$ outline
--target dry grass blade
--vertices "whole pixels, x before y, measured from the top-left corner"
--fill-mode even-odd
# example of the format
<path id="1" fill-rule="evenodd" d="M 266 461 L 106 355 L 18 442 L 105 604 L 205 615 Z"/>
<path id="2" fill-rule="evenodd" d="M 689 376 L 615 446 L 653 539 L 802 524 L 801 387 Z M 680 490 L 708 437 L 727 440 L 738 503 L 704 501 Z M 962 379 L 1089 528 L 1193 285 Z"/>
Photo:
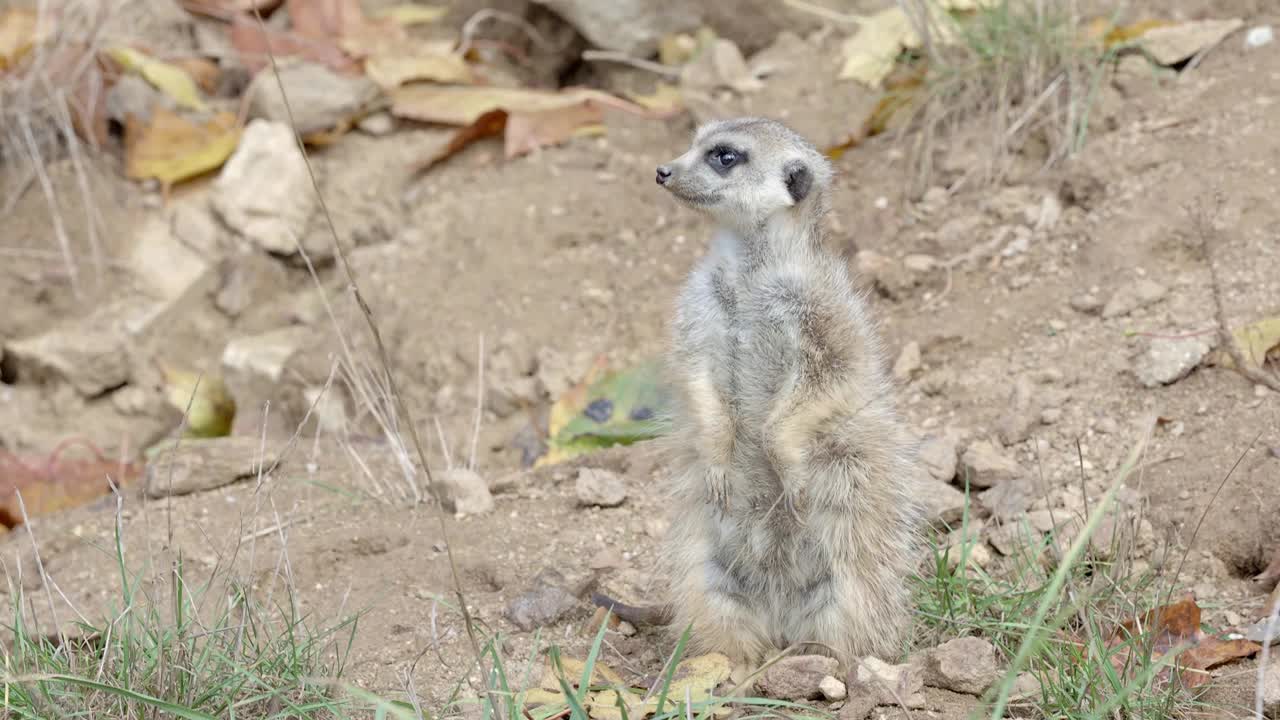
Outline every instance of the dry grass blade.
<path id="1" fill-rule="evenodd" d="M 1026 2 L 999 2 L 979 9 L 960 21 L 930 9 L 928 0 L 899 0 L 921 40 L 921 61 L 926 69 L 923 94 L 915 103 L 912 122 L 903 125 L 901 138 L 911 129 L 911 191 L 916 192 L 934 183 L 934 158 L 958 132 L 973 132 L 981 150 L 972 166 L 950 186 L 952 191 L 972 182 L 987 184 L 1001 180 L 1015 169 L 1031 140 L 1044 144 L 1044 156 L 1035 158 L 1046 169 L 1074 153 L 1083 141 L 1097 80 L 1102 71 L 1100 51 L 1080 38 L 1080 19 L 1073 4 L 1038 0 Z"/>
<path id="2" fill-rule="evenodd" d="M 356 303 L 374 340 L 378 359 L 390 395 L 394 400 L 398 416 L 404 419 L 427 481 L 428 487 L 435 493 L 437 489 L 418 429 L 397 385 L 387 349 L 372 311 L 361 291 L 342 245 L 335 225 L 322 192 L 304 143 L 297 131 L 292 108 L 274 55 L 267 46 L 271 70 L 276 81 L 299 150 L 303 156 L 317 200 L 330 235 L 334 252 Z M 456 596 L 467 635 L 494 713 L 502 706 L 498 693 L 488 686 L 489 666 L 484 656 L 462 586 L 461 579 L 449 534 L 443 503 L 437 497 L 436 515 L 445 545 Z M 254 17 L 263 36 L 267 36 L 267 26 L 255 7 Z"/>

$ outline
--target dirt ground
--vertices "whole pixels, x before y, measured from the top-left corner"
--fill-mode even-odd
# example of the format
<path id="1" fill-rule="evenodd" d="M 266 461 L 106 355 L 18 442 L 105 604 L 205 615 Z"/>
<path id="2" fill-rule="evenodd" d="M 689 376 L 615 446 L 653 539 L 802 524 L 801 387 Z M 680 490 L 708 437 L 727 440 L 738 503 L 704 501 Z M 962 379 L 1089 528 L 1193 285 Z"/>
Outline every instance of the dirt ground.
<path id="1" fill-rule="evenodd" d="M 991 188 L 968 187 L 953 196 L 903 197 L 903 150 L 891 137 L 878 137 L 839 158 L 830 239 L 862 273 L 892 355 L 917 342 L 922 361 L 900 384 L 904 410 L 920 433 L 951 434 L 963 446 L 985 438 L 1046 481 L 1045 495 L 1023 504 L 1073 507 L 1083 482 L 1095 500 L 1135 441 L 1134 421 L 1151 412 L 1161 417 L 1145 465 L 1132 485 L 1154 530 L 1145 563 L 1192 545 L 1181 577 L 1216 627 L 1252 621 L 1267 596 L 1251 582 L 1280 542 L 1280 396 L 1225 368 L 1204 364 L 1172 384 L 1144 388 L 1133 370 L 1153 340 L 1210 332 L 1217 322 L 1208 262 L 1215 262 L 1230 326 L 1280 315 L 1280 43 L 1248 50 L 1237 33 L 1179 76 L 1126 76 L 1105 84 L 1083 152 L 1061 167 Z M 545 415 L 494 402 L 530 370 L 551 399 L 582 377 L 597 354 L 621 368 L 662 351 L 674 293 L 705 245 L 709 227 L 653 186 L 653 167 L 683 151 L 694 124 L 688 114 L 664 122 L 611 113 L 606 133 L 503 162 L 498 144 L 479 143 L 418 179 L 403 160 L 424 155 L 449 135 L 445 130 L 405 125 L 386 137 L 353 132 L 314 156 L 340 235 L 354 237 L 350 253 L 356 276 L 384 332 L 398 378 L 438 474 L 445 465 L 433 420 L 438 418 L 455 464 L 470 453 L 479 341 L 484 338 L 487 407 L 479 426 L 475 468 L 493 487 L 497 508 L 482 515 L 449 518 L 447 528 L 471 612 L 505 637 L 504 652 L 519 666 L 542 642 L 582 651 L 588 601 L 536 636 L 515 627 L 503 611 L 546 568 L 575 582 L 595 573 L 608 594 L 640 603 L 661 598 L 663 580 L 651 572 L 665 514 L 662 459 L 640 444 L 537 470 L 522 468 L 522 450 L 545 429 Z M 241 550 L 236 566 L 268 587 L 287 571 L 302 609 L 317 619 L 364 611 L 347 673 L 363 688 L 396 693 L 410 664 L 424 701 L 439 705 L 467 669 L 470 653 L 454 603 L 453 581 L 434 505 L 412 508 L 389 491 L 379 500 L 343 449 L 308 425 L 285 466 L 260 489 L 252 480 L 160 501 L 127 488 L 123 517 L 128 560 L 163 588 L 168 559 L 178 547 L 204 573 Z M 106 395 L 89 399 L 58 382 L 25 377 L 6 362 L 0 392 L 0 448 L 23 454 L 47 452 L 65 436 L 86 434 L 111 452 L 152 442 L 173 427 L 154 407 L 154 359 L 217 372 L 227 342 L 282 327 L 304 328 L 305 340 L 276 392 L 264 443 L 280 448 L 301 416 L 296 386 L 324 384 L 338 342 L 304 265 L 261 256 L 278 266 L 234 317 L 216 307 L 219 279 L 167 327 L 133 347 L 143 410 Z M 74 296 L 41 192 L 27 191 L 4 222 L 8 256 L 0 266 L 0 341 L 9 342 L 85 315 L 129 290 L 141 270 L 130 264 L 149 227 L 163 227 L 208 195 L 208 183 L 195 183 L 167 200 L 120 179 L 112 158 L 101 158 L 92 174 L 108 266 L 98 277 L 77 244 L 85 296 Z M 116 598 L 113 501 L 105 499 L 31 521 L 46 570 L 81 614 L 104 613 Z M 605 661 L 636 676 L 654 674 L 673 645 L 669 638 L 646 630 L 609 636 Z M 573 481 L 576 466 L 607 468 L 624 475 L 629 497 L 616 509 L 579 507 Z M 1159 300 L 1106 319 L 1089 306 L 1147 283 L 1165 288 Z M 1182 10 L 1187 17 L 1241 15 L 1248 27 L 1280 20 L 1259 3 L 1220 3 Z M 360 334 L 337 268 L 329 261 L 319 269 L 343 327 Z M 770 83 L 751 100 L 753 112 L 805 114 L 787 88 Z M 397 473 L 383 440 L 353 440 L 353 452 L 391 478 Z M 0 556 L 29 568 L 33 554 L 26 532 L 0 539 Z M 262 433 L 261 406 L 240 412 L 236 433 Z M 215 237 L 213 255 L 246 262 L 225 230 Z M 87 233 L 84 213 L 68 212 L 65 231 L 79 244 Z M 1011 416 L 1030 415 L 1020 439 L 999 439 Z M 71 189 L 75 174 L 60 160 L 50 167 L 54 184 Z M 947 269 L 942 264 L 985 244 L 990 252 Z M 805 122 L 837 124 L 837 111 L 817 109 Z M 839 94 L 833 66 L 818 80 L 824 93 Z M 955 181 L 964 167 L 943 166 L 939 186 Z M 1225 684 L 1255 668 L 1251 661 L 1234 666 Z M 931 266 L 902 261 L 921 254 L 935 259 Z"/>

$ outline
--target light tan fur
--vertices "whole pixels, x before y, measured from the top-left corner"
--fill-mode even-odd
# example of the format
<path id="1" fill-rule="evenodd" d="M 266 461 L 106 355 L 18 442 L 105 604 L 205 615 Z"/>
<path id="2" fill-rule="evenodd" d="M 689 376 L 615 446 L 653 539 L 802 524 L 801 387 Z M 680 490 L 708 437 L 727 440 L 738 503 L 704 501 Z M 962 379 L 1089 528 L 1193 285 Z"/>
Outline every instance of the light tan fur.
<path id="1" fill-rule="evenodd" d="M 696 650 L 723 652 L 742 665 L 757 665 L 772 653 L 792 645 L 834 655 L 847 664 L 862 655 L 898 656 L 909 619 L 908 577 L 918 563 L 921 472 L 914 441 L 899 417 L 881 345 L 863 295 L 855 289 L 844 262 L 823 246 L 822 227 L 833 170 L 823 156 L 791 130 L 773 121 L 749 118 L 711 124 L 698 130 L 690 150 L 658 171 L 658 181 L 684 203 L 710 216 L 718 225 L 709 254 L 696 266 L 677 303 L 669 370 L 679 397 L 667 449 L 672 454 L 673 519 L 664 554 L 676 634 L 690 625 Z"/>

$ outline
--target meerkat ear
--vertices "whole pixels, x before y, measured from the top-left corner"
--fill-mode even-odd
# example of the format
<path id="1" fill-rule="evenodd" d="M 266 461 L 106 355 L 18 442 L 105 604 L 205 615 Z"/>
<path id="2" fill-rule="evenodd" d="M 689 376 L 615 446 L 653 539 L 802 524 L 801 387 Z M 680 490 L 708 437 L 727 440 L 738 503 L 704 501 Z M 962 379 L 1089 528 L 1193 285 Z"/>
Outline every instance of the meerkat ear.
<path id="1" fill-rule="evenodd" d="M 795 160 L 786 164 L 783 169 L 785 184 L 789 194 L 795 203 L 801 202 L 810 192 L 813 181 L 813 173 L 803 161 Z"/>

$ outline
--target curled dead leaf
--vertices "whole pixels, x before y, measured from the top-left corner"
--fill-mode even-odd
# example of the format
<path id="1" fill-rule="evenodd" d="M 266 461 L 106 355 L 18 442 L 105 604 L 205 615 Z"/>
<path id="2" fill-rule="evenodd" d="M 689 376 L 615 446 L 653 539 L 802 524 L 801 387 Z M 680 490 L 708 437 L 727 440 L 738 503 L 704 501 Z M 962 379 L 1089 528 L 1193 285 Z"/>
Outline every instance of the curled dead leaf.
<path id="1" fill-rule="evenodd" d="M 340 73 L 354 74 L 359 72 L 358 64 L 338 47 L 331 39 L 310 37 L 294 32 L 260 28 L 254 16 L 237 15 L 232 18 L 229 33 L 229 39 L 244 67 L 252 73 L 256 73 L 269 65 L 272 54 L 277 60 L 287 57 L 299 57 L 322 64 Z"/>
<path id="2" fill-rule="evenodd" d="M 1174 656 L 1170 666 L 1162 670 L 1156 679 L 1167 683 L 1175 673 L 1184 689 L 1193 690 L 1211 679 L 1209 671 L 1232 660 L 1251 656 L 1261 650 L 1261 645 L 1244 639 L 1223 639 L 1207 635 L 1201 628 L 1201 609 L 1192 595 L 1187 595 L 1176 602 L 1150 610 L 1138 618 L 1130 618 L 1116 628 L 1106 646 L 1114 650 L 1110 660 L 1118 673 L 1134 672 L 1132 657 L 1149 651 L 1152 661 L 1170 655 Z"/>
<path id="3" fill-rule="evenodd" d="M 24 458 L 0 449 L 0 525 L 12 529 L 22 523 L 24 506 L 29 517 L 39 516 L 85 504 L 111 492 L 107 477 L 118 487 L 129 487 L 142 476 L 141 464 L 106 458 L 98 448 L 88 441 L 76 438 L 62 442 L 46 457 Z M 70 457 L 69 449 L 77 444 L 89 451 L 89 457 Z M 18 501 L 17 492 L 22 494 L 22 503 Z"/>
<path id="4" fill-rule="evenodd" d="M 181 67 L 155 59 L 134 48 L 126 47 L 117 47 L 106 50 L 106 54 L 126 71 L 135 73 L 172 99 L 181 107 L 199 111 L 205 110 L 207 106 L 194 79 Z"/>
<path id="5" fill-rule="evenodd" d="M 4 72 L 22 60 L 32 48 L 48 36 L 48 29 L 38 27 L 38 14 L 33 9 L 12 7 L 0 15 L 0 72 Z"/>
<path id="6" fill-rule="evenodd" d="M 156 179 L 166 186 L 215 170 L 222 165 L 238 145 L 241 129 L 234 114 L 227 112 L 219 113 L 201 122 L 195 122 L 162 107 L 156 107 L 146 123 L 130 115 L 126 122 L 125 135 L 125 168 L 127 177 L 134 179 Z"/>

